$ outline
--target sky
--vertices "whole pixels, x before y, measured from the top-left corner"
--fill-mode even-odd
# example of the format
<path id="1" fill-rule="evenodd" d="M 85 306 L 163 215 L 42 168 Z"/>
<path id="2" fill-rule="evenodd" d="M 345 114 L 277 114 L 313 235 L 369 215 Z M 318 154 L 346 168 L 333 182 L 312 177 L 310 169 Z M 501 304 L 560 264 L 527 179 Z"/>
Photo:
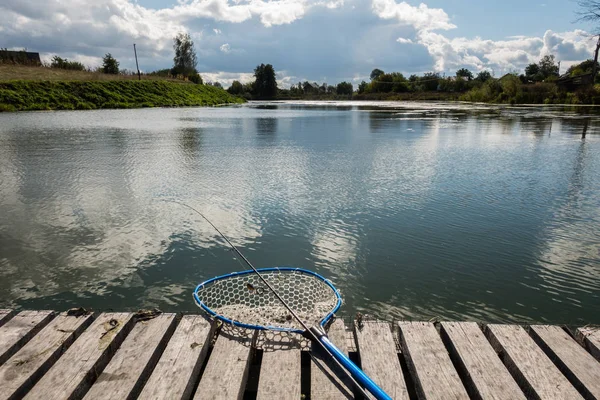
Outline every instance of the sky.
<path id="1" fill-rule="evenodd" d="M 507 0 L 501 1 L 443 0 L 408 1 L 394 0 L 1 0 L 0 5 L 0 47 L 38 51 L 46 61 L 55 55 L 79 61 L 91 67 L 100 66 L 103 54 L 110 53 L 120 61 L 121 68 L 136 69 L 132 43 L 136 43 L 141 70 L 146 72 L 171 67 L 173 58 L 172 39 L 178 32 L 188 32 L 194 41 L 198 59 L 198 68 L 205 81 L 218 81 L 227 87 L 234 79 L 251 82 L 253 69 L 260 63 L 270 63 L 276 68 L 279 87 L 287 87 L 301 81 L 335 84 L 342 81 L 357 83 L 367 79 L 374 68 L 410 75 L 433 71 L 448 75 L 463 67 L 475 72 L 488 70 L 498 77 L 510 71 L 522 71 L 527 64 L 538 61 L 543 55 L 554 54 L 564 72 L 570 65 L 592 57 L 595 41 L 589 34 L 596 27 L 576 21 L 577 3 L 566 0 Z"/>

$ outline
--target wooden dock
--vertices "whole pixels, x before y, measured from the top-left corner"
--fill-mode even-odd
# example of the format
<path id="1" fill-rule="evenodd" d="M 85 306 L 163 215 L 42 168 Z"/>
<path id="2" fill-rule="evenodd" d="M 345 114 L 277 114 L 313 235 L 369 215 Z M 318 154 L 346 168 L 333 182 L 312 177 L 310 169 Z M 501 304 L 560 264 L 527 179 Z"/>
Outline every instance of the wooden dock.
<path id="1" fill-rule="evenodd" d="M 101 313 L 0 310 L 0 399 L 296 399 L 346 399 L 356 397 L 353 389 L 309 342 L 297 335 L 251 331 L 211 323 L 202 316 L 165 313 Z M 395 399 L 600 399 L 600 328 L 584 327 L 571 330 L 558 326 L 481 325 L 474 322 L 398 322 L 366 321 L 350 324 L 338 319 L 329 326 L 329 338 L 362 367 L 364 371 Z"/>

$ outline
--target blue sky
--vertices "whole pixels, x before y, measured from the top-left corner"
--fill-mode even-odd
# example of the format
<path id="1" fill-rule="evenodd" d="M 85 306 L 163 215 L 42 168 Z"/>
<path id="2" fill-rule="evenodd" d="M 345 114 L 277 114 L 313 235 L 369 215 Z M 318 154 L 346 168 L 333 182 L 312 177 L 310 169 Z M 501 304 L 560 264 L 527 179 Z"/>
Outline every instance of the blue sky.
<path id="1" fill-rule="evenodd" d="M 96 0 L 92 3 L 86 0 L 3 0 L 0 8 L 0 47 L 23 48 L 40 52 L 46 59 L 55 54 L 81 61 L 90 66 L 98 66 L 103 54 L 110 52 L 120 61 L 122 67 L 133 69 L 132 43 L 137 43 L 141 68 L 146 71 L 170 67 L 172 62 L 172 38 L 177 32 L 188 31 L 195 41 L 199 62 L 198 68 L 206 80 L 230 84 L 233 79 L 250 80 L 252 69 L 259 63 L 272 63 L 277 71 L 280 87 L 306 80 L 333 84 L 346 79 L 356 84 L 367 77 L 374 67 L 408 74 L 432 71 L 453 75 L 457 68 L 465 67 L 473 71 L 490 70 L 496 75 L 523 68 L 546 54 L 555 54 L 564 70 L 571 64 L 591 57 L 593 42 L 585 32 L 594 28 L 575 22 L 576 2 L 561 0 L 485 2 L 481 1 L 439 0 L 412 1 L 390 0 Z"/>

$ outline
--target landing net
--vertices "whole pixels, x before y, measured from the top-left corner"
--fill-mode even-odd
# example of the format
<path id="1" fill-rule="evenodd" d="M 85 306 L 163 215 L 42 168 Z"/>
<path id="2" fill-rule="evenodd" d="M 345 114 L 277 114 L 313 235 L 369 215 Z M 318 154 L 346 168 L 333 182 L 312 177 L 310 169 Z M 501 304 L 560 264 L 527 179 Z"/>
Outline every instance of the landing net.
<path id="1" fill-rule="evenodd" d="M 215 317 L 238 326 L 255 329 L 265 329 L 302 332 L 304 329 L 254 271 L 250 270 L 217 277 L 202 283 L 195 290 L 194 297 L 199 306 Z M 261 269 L 257 270 L 308 327 L 325 324 L 341 304 L 341 298 L 338 292 L 329 281 L 314 272 L 295 268 L 282 267 Z"/>

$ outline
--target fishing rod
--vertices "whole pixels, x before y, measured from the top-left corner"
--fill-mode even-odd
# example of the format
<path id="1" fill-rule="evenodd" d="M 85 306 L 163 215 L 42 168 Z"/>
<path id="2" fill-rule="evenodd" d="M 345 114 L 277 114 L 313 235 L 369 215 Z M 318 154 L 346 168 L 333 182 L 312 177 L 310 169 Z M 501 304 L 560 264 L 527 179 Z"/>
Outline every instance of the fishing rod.
<path id="1" fill-rule="evenodd" d="M 173 200 L 163 200 L 163 201 L 177 204 L 186 207 L 201 216 L 226 242 L 242 259 L 252 270 L 281 303 L 299 323 L 303 328 L 305 332 L 313 342 L 318 342 L 322 348 L 327 354 L 346 375 L 352 382 L 356 388 L 367 400 L 371 399 L 363 387 L 357 382 L 353 376 L 341 362 L 336 358 L 319 338 L 317 335 L 319 332 L 318 328 L 313 328 L 318 331 L 315 333 L 312 328 L 309 328 L 306 324 L 278 293 L 272 286 L 254 266 L 228 238 L 202 213 L 193 207 L 185 203 Z"/>

